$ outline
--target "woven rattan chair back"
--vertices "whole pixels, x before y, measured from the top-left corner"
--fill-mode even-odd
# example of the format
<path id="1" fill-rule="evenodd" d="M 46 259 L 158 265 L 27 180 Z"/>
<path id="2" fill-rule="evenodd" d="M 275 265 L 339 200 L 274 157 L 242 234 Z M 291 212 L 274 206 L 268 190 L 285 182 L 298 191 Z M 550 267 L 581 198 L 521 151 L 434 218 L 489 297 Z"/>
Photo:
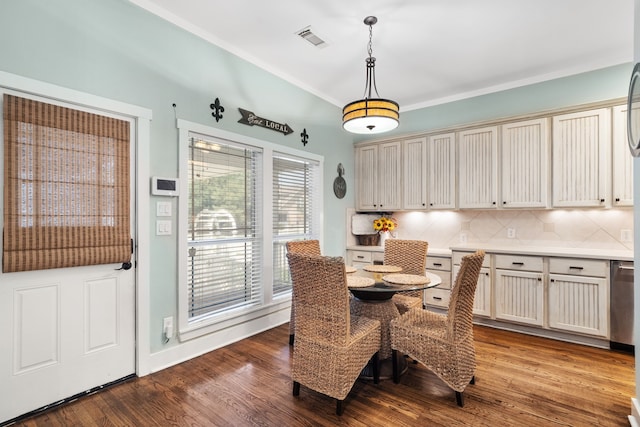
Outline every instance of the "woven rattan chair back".
<path id="1" fill-rule="evenodd" d="M 484 260 L 485 252 L 480 250 L 472 254 L 467 255 L 462 258 L 461 264 L 452 289 L 448 309 L 448 316 L 449 330 L 452 336 L 458 336 L 466 334 L 473 330 L 473 309 L 475 292 L 480 271 Z"/>
<path id="2" fill-rule="evenodd" d="M 388 239 L 385 243 L 384 252 L 384 264 L 392 265 L 402 267 L 403 273 L 410 274 L 425 275 L 426 261 L 428 246 L 428 242 L 424 241 L 414 240 Z"/>
<path id="3" fill-rule="evenodd" d="M 308 339 L 318 339 L 338 345 L 346 345 L 350 334 L 349 292 L 347 285 L 343 257 L 325 257 L 314 255 L 308 255 L 291 252 L 287 254 L 293 285 L 293 298 L 296 308 L 295 332 L 296 336 Z"/>
<path id="4" fill-rule="evenodd" d="M 320 256 L 321 255 L 320 244 L 318 240 L 301 240 L 299 241 L 290 241 L 286 243 L 287 253 L 295 253 Z M 290 331 L 289 338 L 289 344 L 293 346 L 295 339 L 295 325 L 296 309 L 294 301 L 292 297 L 290 320 L 289 327 Z"/>

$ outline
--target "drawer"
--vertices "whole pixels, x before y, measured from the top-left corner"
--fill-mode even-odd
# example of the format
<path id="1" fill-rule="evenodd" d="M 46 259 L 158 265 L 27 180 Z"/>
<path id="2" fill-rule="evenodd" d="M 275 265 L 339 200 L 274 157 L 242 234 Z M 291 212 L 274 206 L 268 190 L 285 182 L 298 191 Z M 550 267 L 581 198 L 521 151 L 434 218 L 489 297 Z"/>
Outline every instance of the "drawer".
<path id="1" fill-rule="evenodd" d="M 472 254 L 474 252 L 453 252 L 452 257 L 454 266 L 455 265 L 460 265 L 462 257 L 466 255 Z M 482 266 L 485 267 L 490 267 L 490 254 L 486 253 L 484 258 Z"/>
<path id="2" fill-rule="evenodd" d="M 425 305 L 429 305 L 444 308 L 448 308 L 450 297 L 450 291 L 446 289 L 432 288 L 424 291 Z"/>
<path id="3" fill-rule="evenodd" d="M 355 250 L 357 251 L 352 251 L 352 262 L 364 262 L 370 264 L 371 264 L 373 260 L 372 257 L 372 253 L 368 251 L 359 251 Z"/>
<path id="4" fill-rule="evenodd" d="M 427 269 L 428 272 L 436 275 L 440 277 L 441 281 L 441 284 L 440 284 L 435 288 L 440 289 L 451 289 L 451 272 L 447 271 L 435 270 Z"/>
<path id="5" fill-rule="evenodd" d="M 550 273 L 585 276 L 606 277 L 609 269 L 609 262 L 605 260 L 575 259 L 574 258 L 549 258 L 549 269 Z"/>
<path id="6" fill-rule="evenodd" d="M 451 258 L 447 257 L 445 258 L 439 257 L 435 257 L 427 256 L 426 265 L 426 270 L 434 270 L 451 271 Z"/>
<path id="7" fill-rule="evenodd" d="M 543 258 L 535 256 L 507 255 L 495 255 L 495 268 L 497 269 L 520 270 L 538 272 L 543 272 Z"/>

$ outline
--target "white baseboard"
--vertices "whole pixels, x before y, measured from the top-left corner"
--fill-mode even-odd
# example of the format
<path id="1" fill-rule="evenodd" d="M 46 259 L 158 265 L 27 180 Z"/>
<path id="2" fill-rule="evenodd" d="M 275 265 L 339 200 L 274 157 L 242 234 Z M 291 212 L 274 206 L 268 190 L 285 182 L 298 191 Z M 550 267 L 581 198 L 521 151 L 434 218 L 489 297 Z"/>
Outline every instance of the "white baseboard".
<path id="1" fill-rule="evenodd" d="M 628 417 L 629 422 L 632 427 L 640 427 L 640 403 L 636 398 L 632 398 L 631 401 L 631 413 Z"/>

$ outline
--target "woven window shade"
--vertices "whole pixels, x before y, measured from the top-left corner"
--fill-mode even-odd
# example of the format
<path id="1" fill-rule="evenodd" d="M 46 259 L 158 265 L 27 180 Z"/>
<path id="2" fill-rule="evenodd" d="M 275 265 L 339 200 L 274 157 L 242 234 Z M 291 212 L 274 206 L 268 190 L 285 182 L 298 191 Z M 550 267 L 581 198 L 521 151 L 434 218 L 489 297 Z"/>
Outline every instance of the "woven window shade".
<path id="1" fill-rule="evenodd" d="M 131 261 L 130 224 L 129 158 L 130 131 L 128 122 L 121 120 L 4 94 L 4 205 L 3 272 L 12 272 L 126 262 Z"/>

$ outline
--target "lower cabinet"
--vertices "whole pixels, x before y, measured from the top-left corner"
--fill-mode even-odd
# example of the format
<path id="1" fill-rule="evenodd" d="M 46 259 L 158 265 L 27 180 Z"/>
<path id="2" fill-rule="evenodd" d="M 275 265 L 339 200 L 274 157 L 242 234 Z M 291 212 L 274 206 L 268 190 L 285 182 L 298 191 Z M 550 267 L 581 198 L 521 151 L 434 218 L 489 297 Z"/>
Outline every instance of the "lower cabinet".
<path id="1" fill-rule="evenodd" d="M 451 257 L 441 257 L 428 255 L 427 260 L 426 271 L 438 275 L 441 279 L 441 284 L 436 287 L 425 290 L 424 295 L 424 303 L 427 307 L 429 306 L 447 309 L 450 300 L 451 278 Z"/>
<path id="2" fill-rule="evenodd" d="M 549 312 L 549 328 L 603 337 L 608 337 L 609 329 L 608 323 L 609 319 L 608 300 L 609 292 L 609 261 L 593 260 L 551 258 L 549 264 L 549 286 L 548 290 Z"/>
<path id="3" fill-rule="evenodd" d="M 477 316 L 488 317 L 492 317 L 492 301 L 493 295 L 492 291 L 491 268 L 490 256 L 488 253 L 484 259 L 477 283 L 474 299 L 473 313 Z M 452 260 L 454 264 L 452 279 L 454 284 L 460 268 L 461 259 L 465 255 L 470 254 L 467 252 L 453 252 L 452 256 Z"/>
<path id="4" fill-rule="evenodd" d="M 512 255 L 495 255 L 496 274 L 495 272 L 496 319 L 538 326 L 544 326 L 544 294 L 543 271 L 543 258 L 539 257 Z"/>

